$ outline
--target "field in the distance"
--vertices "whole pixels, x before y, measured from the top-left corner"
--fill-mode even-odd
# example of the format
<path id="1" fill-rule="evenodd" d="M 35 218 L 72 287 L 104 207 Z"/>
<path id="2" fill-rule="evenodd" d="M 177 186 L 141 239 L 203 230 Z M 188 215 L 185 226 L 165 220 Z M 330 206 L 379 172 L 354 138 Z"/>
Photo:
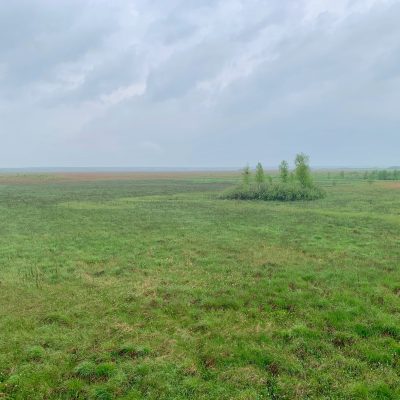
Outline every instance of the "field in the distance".
<path id="1" fill-rule="evenodd" d="M 366 182 L 356 173 L 321 172 L 315 177 L 329 193 L 323 201 L 290 203 L 217 200 L 218 194 L 239 179 L 236 173 L 205 173 L 172 174 L 25 174 L 0 176 L 0 399 L 364 399 L 400 399 L 400 186 L 395 182 Z"/>

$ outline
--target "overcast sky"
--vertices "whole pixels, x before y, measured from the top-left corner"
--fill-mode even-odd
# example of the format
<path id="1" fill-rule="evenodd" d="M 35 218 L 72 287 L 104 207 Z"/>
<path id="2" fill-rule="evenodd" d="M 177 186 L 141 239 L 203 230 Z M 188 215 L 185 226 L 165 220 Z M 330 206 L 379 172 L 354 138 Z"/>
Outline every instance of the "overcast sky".
<path id="1" fill-rule="evenodd" d="M 340 166 L 388 166 L 400 164 L 400 0 L 174 0 L 150 1 L 142 0 L 14 0 L 0 2 L 0 167 L 57 166 L 163 166 L 213 167 L 236 166 L 260 161 L 269 167 L 302 151 L 309 154 L 313 165 Z"/>

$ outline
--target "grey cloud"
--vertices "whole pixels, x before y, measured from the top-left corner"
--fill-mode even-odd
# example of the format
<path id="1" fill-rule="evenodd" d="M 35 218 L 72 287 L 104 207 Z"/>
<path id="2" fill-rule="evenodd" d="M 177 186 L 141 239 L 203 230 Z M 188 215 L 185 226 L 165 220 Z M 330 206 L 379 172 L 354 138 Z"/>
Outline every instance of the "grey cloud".
<path id="1" fill-rule="evenodd" d="M 210 43 L 205 42 L 175 54 L 171 57 L 159 67 L 154 69 L 149 75 L 148 82 L 148 95 L 155 100 L 164 100 L 170 98 L 182 97 L 189 91 L 195 89 L 197 84 L 205 79 L 214 77 L 221 69 L 232 54 L 230 43 L 214 42 Z"/>
<path id="2" fill-rule="evenodd" d="M 173 14 L 165 17 L 153 23 L 149 26 L 148 31 L 147 37 L 151 42 L 155 41 L 167 45 L 172 45 L 186 37 L 193 35 L 197 28 L 193 23 L 182 18 L 178 15 Z"/>
<path id="3" fill-rule="evenodd" d="M 400 146 L 398 105 L 400 101 L 400 26 L 400 3 L 391 0 L 377 1 L 370 6 L 361 1 L 334 3 L 280 1 L 266 2 L 261 0 L 148 2 L 142 1 L 39 1 L 35 3 L 20 0 L 0 4 L 0 134 L 3 139 L 0 149 L 0 164 L 7 166 L 30 165 L 143 165 L 234 166 L 260 160 L 269 165 L 277 164 L 282 158 L 292 158 L 297 151 L 307 151 L 317 165 L 379 165 L 400 164 L 397 150 Z"/>
<path id="4" fill-rule="evenodd" d="M 51 81 L 56 79 L 57 70 L 62 64 L 78 62 L 88 53 L 96 50 L 113 30 L 117 22 L 112 14 L 97 12 L 94 4 L 85 4 L 75 1 L 67 2 L 61 6 L 56 2 L 44 1 L 36 3 L 18 0 L 14 2 L 5 2 L 1 4 L 0 9 L 1 20 L 0 25 L 1 49 L 0 62 L 5 65 L 5 73 L 0 84 L 10 95 L 17 95 L 19 90 L 31 84 L 36 84 L 42 81 Z"/>

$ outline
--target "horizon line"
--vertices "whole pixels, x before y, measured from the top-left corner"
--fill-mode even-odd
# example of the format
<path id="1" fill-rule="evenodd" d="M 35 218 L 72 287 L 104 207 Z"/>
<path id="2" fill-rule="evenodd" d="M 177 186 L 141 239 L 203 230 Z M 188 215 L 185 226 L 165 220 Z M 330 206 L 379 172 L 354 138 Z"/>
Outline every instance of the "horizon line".
<path id="1" fill-rule="evenodd" d="M 240 171 L 244 166 L 222 166 L 202 167 L 200 166 L 192 167 L 172 166 L 174 167 L 158 166 L 34 166 L 25 166 L 23 167 L 0 167 L 0 172 L 88 172 L 86 171 L 95 172 L 194 172 L 198 171 L 199 172 Z M 400 169 L 400 166 L 395 165 L 391 166 L 377 166 L 357 165 L 353 166 L 347 165 L 312 165 L 309 167 L 313 170 L 328 170 L 326 169 L 336 170 L 340 169 L 355 170 L 384 169 Z M 264 166 L 264 169 L 269 170 L 277 170 L 278 166 Z"/>

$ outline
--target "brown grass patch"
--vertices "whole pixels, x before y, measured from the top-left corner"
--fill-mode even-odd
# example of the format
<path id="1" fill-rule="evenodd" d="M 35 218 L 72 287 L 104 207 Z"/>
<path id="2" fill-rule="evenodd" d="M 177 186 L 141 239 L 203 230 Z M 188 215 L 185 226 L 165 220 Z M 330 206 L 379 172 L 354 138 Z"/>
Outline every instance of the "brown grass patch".
<path id="1" fill-rule="evenodd" d="M 393 182 L 387 182 L 381 183 L 381 187 L 382 186 L 386 188 L 393 189 L 400 189 L 400 181 L 395 181 Z"/>
<path id="2" fill-rule="evenodd" d="M 32 173 L 10 174 L 0 174 L 0 184 L 35 184 L 52 183 L 75 182 L 110 181 L 115 180 L 165 180 L 206 178 L 230 178 L 238 175 L 238 172 L 232 171 L 211 171 L 207 172 L 203 171 L 180 171 L 175 172 L 61 172 L 38 174 Z"/>

